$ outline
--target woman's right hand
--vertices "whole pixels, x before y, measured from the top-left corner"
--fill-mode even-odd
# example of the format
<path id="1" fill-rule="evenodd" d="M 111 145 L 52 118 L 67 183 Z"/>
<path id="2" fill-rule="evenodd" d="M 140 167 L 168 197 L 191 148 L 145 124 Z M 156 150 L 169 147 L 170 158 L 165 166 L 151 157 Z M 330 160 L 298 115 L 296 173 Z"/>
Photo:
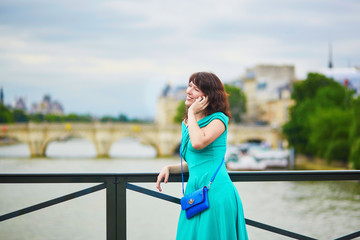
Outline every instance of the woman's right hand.
<path id="1" fill-rule="evenodd" d="M 158 176 L 157 178 L 156 187 L 161 193 L 162 189 L 160 185 L 163 180 L 164 180 L 165 185 L 168 181 L 169 175 L 170 175 L 170 171 L 169 166 L 165 166 L 161 171 Z"/>
<path id="2" fill-rule="evenodd" d="M 206 108 L 209 104 L 208 102 L 208 98 L 207 96 L 203 96 L 198 98 L 194 101 L 188 110 L 190 112 L 193 111 L 195 115 L 196 114 L 206 109 Z"/>

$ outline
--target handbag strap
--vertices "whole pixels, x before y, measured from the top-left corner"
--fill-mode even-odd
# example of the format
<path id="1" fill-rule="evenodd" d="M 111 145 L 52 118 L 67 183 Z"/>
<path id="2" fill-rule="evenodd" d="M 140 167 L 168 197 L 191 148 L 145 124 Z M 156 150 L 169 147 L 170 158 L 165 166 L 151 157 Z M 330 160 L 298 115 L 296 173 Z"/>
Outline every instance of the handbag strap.
<path id="1" fill-rule="evenodd" d="M 184 186 L 183 168 L 182 161 L 183 161 L 182 156 L 182 142 L 181 140 L 180 151 L 181 167 L 182 186 L 182 191 L 183 195 L 185 195 Z M 225 158 L 224 156 L 221 162 L 216 171 L 212 177 L 207 187 L 209 189 L 221 167 L 223 164 L 225 160 Z"/>

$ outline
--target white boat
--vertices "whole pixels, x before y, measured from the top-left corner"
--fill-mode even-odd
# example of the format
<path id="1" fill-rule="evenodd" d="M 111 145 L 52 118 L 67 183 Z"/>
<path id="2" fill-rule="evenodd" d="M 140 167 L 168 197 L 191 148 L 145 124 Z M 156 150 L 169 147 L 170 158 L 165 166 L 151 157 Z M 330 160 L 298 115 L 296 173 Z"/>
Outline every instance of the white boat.
<path id="1" fill-rule="evenodd" d="M 288 150 L 276 149 L 272 149 L 268 146 L 259 144 L 246 143 L 235 146 L 228 146 L 228 148 L 225 157 L 227 168 L 230 170 L 262 170 L 270 168 L 284 168 L 288 167 L 289 163 L 289 158 L 290 154 Z"/>
<path id="2" fill-rule="evenodd" d="M 275 167 L 279 167 L 283 168 L 288 167 L 290 154 L 289 150 L 275 149 L 260 147 L 252 147 L 248 149 L 248 154 L 254 157 L 259 161 L 264 162 L 267 166 L 267 168 Z"/>
<path id="3" fill-rule="evenodd" d="M 237 161 L 231 161 L 227 162 L 227 168 L 230 170 L 265 170 L 267 166 L 266 165 L 264 162 L 255 161 L 257 160 L 253 157 L 248 155 L 242 155 L 244 156 L 240 156 Z"/>

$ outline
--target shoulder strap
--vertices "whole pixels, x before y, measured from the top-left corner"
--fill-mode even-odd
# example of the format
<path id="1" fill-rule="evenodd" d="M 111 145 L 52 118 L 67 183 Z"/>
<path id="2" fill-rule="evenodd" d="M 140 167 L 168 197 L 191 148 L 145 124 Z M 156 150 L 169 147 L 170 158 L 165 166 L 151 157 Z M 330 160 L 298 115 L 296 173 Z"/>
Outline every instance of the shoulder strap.
<path id="1" fill-rule="evenodd" d="M 224 157 L 223 158 L 215 173 L 211 179 L 207 187 L 209 190 L 210 188 L 210 187 L 216 176 L 223 164 L 225 160 Z"/>
<path id="2" fill-rule="evenodd" d="M 182 163 L 183 159 L 182 161 L 182 142 L 181 140 L 180 152 L 181 168 L 182 185 L 182 191 L 183 195 L 185 195 L 184 186 L 183 168 Z M 210 181 L 207 187 L 209 190 L 210 188 L 210 187 L 216 176 L 219 171 L 225 160 L 224 158 L 225 158 L 224 156 L 221 162 L 213 176 Z"/>

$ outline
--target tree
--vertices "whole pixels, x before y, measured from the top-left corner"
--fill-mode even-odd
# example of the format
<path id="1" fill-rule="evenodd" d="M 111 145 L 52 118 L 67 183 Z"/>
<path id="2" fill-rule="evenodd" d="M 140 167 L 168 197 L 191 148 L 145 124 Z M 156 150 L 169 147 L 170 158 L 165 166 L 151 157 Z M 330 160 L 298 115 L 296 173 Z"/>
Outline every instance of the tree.
<path id="1" fill-rule="evenodd" d="M 350 99 L 352 99 L 353 92 L 331 79 L 328 78 L 323 75 L 315 73 L 310 73 L 305 80 L 294 84 L 294 88 L 292 96 L 296 103 L 290 110 L 290 119 L 283 127 L 283 132 L 287 137 L 290 144 L 294 147 L 297 152 L 313 155 L 325 158 L 329 161 L 335 160 L 348 161 L 350 153 L 350 143 L 349 138 L 350 134 L 350 130 L 349 126 L 352 122 L 352 108 Z"/>
<path id="2" fill-rule="evenodd" d="M 228 84 L 224 84 L 225 90 L 228 94 L 228 98 L 230 110 L 232 115 L 232 118 L 234 122 L 239 123 L 242 121 L 242 117 L 243 115 L 246 111 L 246 97 L 242 90 L 241 89 L 235 86 L 230 85 Z"/>
<path id="3" fill-rule="evenodd" d="M 349 160 L 353 168 L 358 169 L 360 169 L 360 96 L 359 96 L 352 102 L 353 118 L 352 124 L 350 128 L 350 133 L 349 137 L 350 145 L 351 146 Z"/>
<path id="4" fill-rule="evenodd" d="M 303 81 L 295 83 L 294 86 L 293 90 L 292 97 L 296 102 L 301 102 L 307 99 L 311 99 L 315 97 L 319 89 L 320 89 L 325 86 L 327 86 L 333 84 L 337 84 L 333 80 L 321 74 L 317 73 L 309 73 L 306 79 Z"/>
<path id="5" fill-rule="evenodd" d="M 124 114 L 120 114 L 118 117 L 117 121 L 120 122 L 128 122 L 129 121 L 128 117 Z"/>
<path id="6" fill-rule="evenodd" d="M 48 122 L 63 122 L 65 121 L 65 117 L 57 114 L 48 114 L 44 116 L 44 120 Z"/>
<path id="7" fill-rule="evenodd" d="M 180 101 L 177 107 L 176 114 L 174 117 L 173 121 L 176 123 L 181 123 L 184 117 L 185 111 L 186 113 L 186 108 L 185 101 Z"/>
<path id="8" fill-rule="evenodd" d="M 308 149 L 310 149 L 313 154 L 319 157 L 327 159 L 329 162 L 335 160 L 339 160 L 343 162 L 347 162 L 349 157 L 350 151 L 349 130 L 349 126 L 352 120 L 352 112 L 348 110 L 341 109 L 337 107 L 326 109 L 318 109 L 317 112 L 310 117 L 310 124 L 309 145 Z"/>
<path id="9" fill-rule="evenodd" d="M 13 123 L 14 121 L 14 117 L 10 110 L 4 106 L 4 105 L 0 103 L 0 123 Z"/>
<path id="10" fill-rule="evenodd" d="M 103 116 L 100 120 L 100 122 L 116 122 L 116 118 L 115 118 L 111 116 Z"/>
<path id="11" fill-rule="evenodd" d="M 40 113 L 35 113 L 37 114 L 31 114 L 30 117 L 30 121 L 32 121 L 38 123 L 43 122 L 45 118 L 44 114 Z"/>
<path id="12" fill-rule="evenodd" d="M 328 78 L 323 75 L 316 73 L 309 73 L 306 79 L 303 81 L 295 83 L 293 87 L 292 98 L 295 100 L 296 104 L 290 108 L 290 120 L 283 125 L 283 132 L 287 137 L 289 144 L 293 146 L 297 152 L 307 154 L 312 154 L 314 153 L 313 149 L 309 148 L 309 144 L 308 144 L 310 132 L 310 124 L 309 119 L 316 110 L 317 106 L 316 99 L 315 98 L 320 89 L 326 86 L 333 85 L 334 81 Z M 317 100 L 322 100 L 319 97 Z"/>
<path id="13" fill-rule="evenodd" d="M 13 114 L 15 122 L 21 123 L 28 122 L 29 122 L 29 118 L 30 118 L 23 110 L 19 109 L 14 109 L 13 112 Z"/>
<path id="14" fill-rule="evenodd" d="M 71 113 L 64 117 L 65 119 L 65 121 L 72 122 L 92 122 L 93 120 L 91 115 L 78 115 L 74 113 Z"/>

